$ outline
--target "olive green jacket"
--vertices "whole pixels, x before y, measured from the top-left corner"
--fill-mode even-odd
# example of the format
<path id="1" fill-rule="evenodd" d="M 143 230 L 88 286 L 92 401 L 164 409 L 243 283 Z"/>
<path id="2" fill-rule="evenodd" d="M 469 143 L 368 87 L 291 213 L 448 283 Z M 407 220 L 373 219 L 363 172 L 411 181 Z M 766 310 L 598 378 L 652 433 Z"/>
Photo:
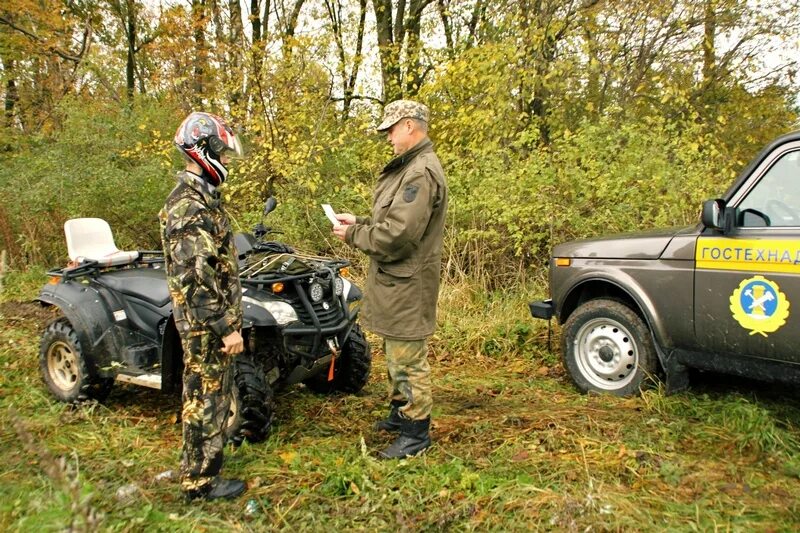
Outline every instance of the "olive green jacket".
<path id="1" fill-rule="evenodd" d="M 355 224 L 346 229 L 346 242 L 364 252 L 371 258 L 366 287 L 362 320 L 367 328 L 385 337 L 403 340 L 416 340 L 426 338 L 433 333 L 436 323 L 436 309 L 440 279 L 443 233 L 448 203 L 448 190 L 444 173 L 430 140 L 426 138 L 408 151 L 389 162 L 380 176 L 374 191 L 372 213 L 370 217 L 358 217 Z"/>

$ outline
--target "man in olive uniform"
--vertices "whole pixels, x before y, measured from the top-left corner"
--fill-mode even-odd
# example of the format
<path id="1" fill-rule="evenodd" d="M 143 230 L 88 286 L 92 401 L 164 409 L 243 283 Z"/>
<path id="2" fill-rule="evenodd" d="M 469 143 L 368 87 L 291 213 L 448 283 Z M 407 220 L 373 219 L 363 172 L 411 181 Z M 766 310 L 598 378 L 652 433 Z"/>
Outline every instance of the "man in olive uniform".
<path id="1" fill-rule="evenodd" d="M 371 258 L 367 281 L 363 315 L 364 326 L 383 336 L 391 391 L 389 417 L 375 425 L 379 429 L 400 433 L 399 437 L 378 455 L 384 458 L 399 458 L 417 454 L 431 445 L 429 433 L 432 404 L 430 369 L 427 359 L 427 341 L 434 331 L 440 276 L 443 234 L 448 202 L 448 190 L 444 172 L 428 137 L 429 109 L 422 104 L 407 100 L 398 100 L 387 105 L 378 131 L 386 132 L 388 141 L 393 145 L 395 157 L 385 166 L 374 191 L 371 217 L 357 217 L 348 213 L 336 215 L 341 224 L 332 230 L 337 237 L 367 254 Z"/>
<path id="2" fill-rule="evenodd" d="M 243 481 L 219 478 L 223 460 L 224 428 L 229 406 L 229 391 L 222 389 L 232 356 L 243 350 L 241 296 L 241 289 L 233 237 L 218 189 L 227 175 L 226 165 L 232 155 L 241 155 L 241 145 L 231 129 L 217 116 L 197 112 L 189 115 L 177 130 L 174 143 L 186 159 L 186 168 L 177 175 L 177 184 L 159 215 L 168 286 L 173 306 L 173 315 L 184 349 L 181 485 L 187 500 L 197 499 L 235 498 L 246 489 Z"/>

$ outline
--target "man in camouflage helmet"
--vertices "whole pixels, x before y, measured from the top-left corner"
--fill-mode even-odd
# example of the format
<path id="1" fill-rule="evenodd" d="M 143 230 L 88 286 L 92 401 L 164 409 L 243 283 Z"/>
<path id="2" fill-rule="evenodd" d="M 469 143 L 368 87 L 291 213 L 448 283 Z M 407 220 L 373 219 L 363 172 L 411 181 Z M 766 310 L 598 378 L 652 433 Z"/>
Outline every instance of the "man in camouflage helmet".
<path id="1" fill-rule="evenodd" d="M 444 173 L 428 136 L 429 110 L 425 105 L 409 100 L 398 100 L 387 105 L 378 131 L 385 132 L 396 156 L 385 166 L 374 191 L 371 217 L 359 217 L 346 213 L 336 215 L 341 224 L 332 230 L 337 237 L 367 254 L 370 259 L 363 314 L 364 325 L 383 337 L 390 384 L 390 416 L 376 424 L 377 429 L 399 433 L 397 439 L 378 455 L 383 458 L 399 458 L 414 455 L 430 446 L 431 382 L 427 343 L 436 326 L 436 309 L 440 278 L 443 232 L 448 203 L 448 190 Z"/>
<path id="2" fill-rule="evenodd" d="M 232 130 L 218 116 L 195 112 L 180 125 L 175 137 L 175 145 L 186 159 L 186 168 L 177 175 L 177 183 L 159 214 L 168 286 L 172 301 L 174 319 L 184 350 L 181 485 L 187 500 L 201 499 L 234 498 L 246 490 L 243 481 L 218 477 L 223 463 L 224 429 L 229 406 L 229 391 L 223 388 L 233 355 L 243 351 L 241 295 L 237 259 L 231 229 L 217 188 L 224 182 L 230 157 L 241 154 L 241 145 Z"/>

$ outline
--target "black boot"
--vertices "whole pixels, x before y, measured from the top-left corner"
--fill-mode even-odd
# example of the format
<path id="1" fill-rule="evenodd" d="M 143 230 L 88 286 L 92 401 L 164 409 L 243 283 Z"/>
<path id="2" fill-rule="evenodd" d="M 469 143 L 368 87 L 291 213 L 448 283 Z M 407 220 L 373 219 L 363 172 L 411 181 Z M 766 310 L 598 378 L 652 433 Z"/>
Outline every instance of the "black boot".
<path id="1" fill-rule="evenodd" d="M 243 493 L 246 489 L 245 483 L 237 479 L 226 479 L 217 477 L 208 485 L 196 490 L 186 491 L 185 494 L 187 501 L 198 499 L 212 500 L 217 499 L 234 499 Z"/>
<path id="2" fill-rule="evenodd" d="M 401 429 L 403 419 L 399 413 L 399 409 L 408 403 L 403 400 L 392 400 L 390 404 L 390 412 L 387 418 L 376 423 L 375 425 L 375 429 L 389 432 L 399 432 Z"/>
<path id="3" fill-rule="evenodd" d="M 378 454 L 380 458 L 387 459 L 397 459 L 416 455 L 431 445 L 431 441 L 429 433 L 430 423 L 430 417 L 420 420 L 408 420 L 401 417 L 401 432 L 399 437 L 387 448 Z"/>

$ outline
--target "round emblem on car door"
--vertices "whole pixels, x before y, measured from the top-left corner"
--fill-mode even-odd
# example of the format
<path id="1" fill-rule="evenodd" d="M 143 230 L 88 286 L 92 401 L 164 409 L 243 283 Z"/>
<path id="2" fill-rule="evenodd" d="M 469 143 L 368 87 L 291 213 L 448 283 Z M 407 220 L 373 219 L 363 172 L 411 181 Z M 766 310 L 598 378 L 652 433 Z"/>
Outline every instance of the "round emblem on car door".
<path id="1" fill-rule="evenodd" d="M 760 334 L 766 337 L 768 333 L 774 332 L 786 323 L 789 312 L 790 303 L 775 282 L 769 280 L 762 276 L 759 275 L 743 280 L 730 297 L 730 308 L 736 321 L 744 328 L 751 330 L 750 335 Z"/>

